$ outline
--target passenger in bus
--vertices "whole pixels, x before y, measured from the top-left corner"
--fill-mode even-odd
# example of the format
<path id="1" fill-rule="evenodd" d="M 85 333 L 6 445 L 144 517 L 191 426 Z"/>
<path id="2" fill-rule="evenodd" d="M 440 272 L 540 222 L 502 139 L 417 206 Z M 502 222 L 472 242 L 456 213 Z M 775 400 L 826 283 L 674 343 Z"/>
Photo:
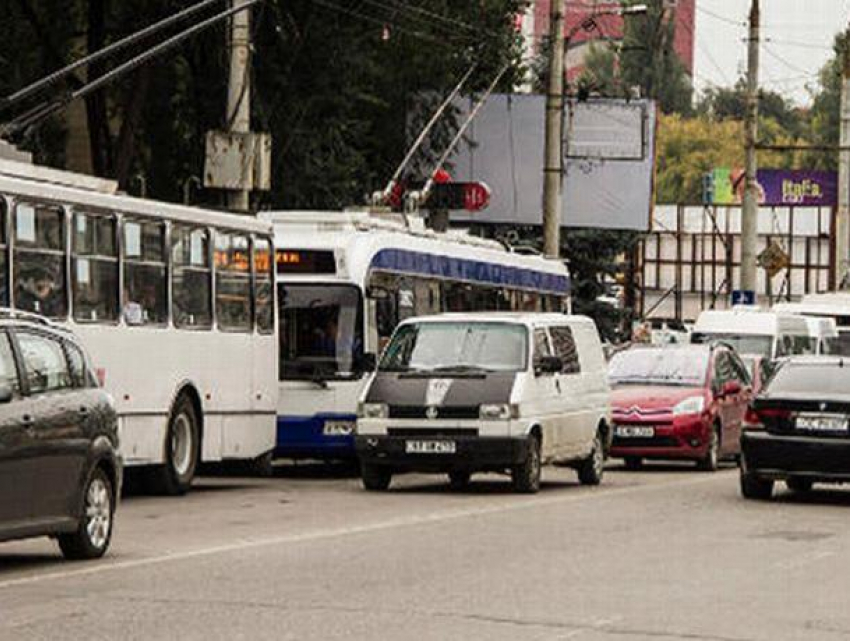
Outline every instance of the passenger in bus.
<path id="1" fill-rule="evenodd" d="M 16 291 L 16 307 L 23 310 L 54 317 L 62 315 L 63 309 L 61 297 L 61 291 L 57 290 L 56 280 L 50 270 L 40 266 L 34 266 L 26 270 L 22 269 L 18 281 Z"/>

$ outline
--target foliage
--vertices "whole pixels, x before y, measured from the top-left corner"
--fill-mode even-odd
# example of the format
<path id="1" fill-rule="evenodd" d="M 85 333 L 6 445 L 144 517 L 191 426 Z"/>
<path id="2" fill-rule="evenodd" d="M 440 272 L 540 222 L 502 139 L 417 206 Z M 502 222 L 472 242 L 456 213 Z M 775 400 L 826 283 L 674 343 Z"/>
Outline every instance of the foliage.
<path id="1" fill-rule="evenodd" d="M 839 141 L 840 113 L 841 69 L 845 46 L 850 46 L 842 32 L 836 36 L 834 43 L 835 56 L 824 65 L 818 76 L 818 88 L 813 97 L 809 137 L 811 143 L 817 145 L 837 145 Z M 808 167 L 823 169 L 837 169 L 838 153 L 811 152 L 804 157 Z"/>

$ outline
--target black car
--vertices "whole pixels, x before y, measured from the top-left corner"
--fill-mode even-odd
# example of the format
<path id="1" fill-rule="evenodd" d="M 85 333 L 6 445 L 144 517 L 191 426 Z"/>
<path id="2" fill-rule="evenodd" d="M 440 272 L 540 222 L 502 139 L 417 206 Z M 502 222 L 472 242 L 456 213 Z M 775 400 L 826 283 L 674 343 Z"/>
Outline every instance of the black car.
<path id="1" fill-rule="evenodd" d="M 77 559 L 97 558 L 105 553 L 110 543 L 116 499 L 120 492 L 122 469 L 118 448 L 117 420 L 111 398 L 99 386 L 84 351 L 71 333 L 39 317 L 0 310 L 0 541 L 46 535 L 55 538 L 66 558 Z"/>
<path id="2" fill-rule="evenodd" d="M 850 482 L 850 358 L 825 356 L 796 357 L 780 363 L 771 378 L 750 406 L 741 440 L 741 492 L 745 498 L 766 499 L 771 496 L 775 481 L 783 480 L 791 491 L 804 492 L 810 490 L 814 482 Z"/>

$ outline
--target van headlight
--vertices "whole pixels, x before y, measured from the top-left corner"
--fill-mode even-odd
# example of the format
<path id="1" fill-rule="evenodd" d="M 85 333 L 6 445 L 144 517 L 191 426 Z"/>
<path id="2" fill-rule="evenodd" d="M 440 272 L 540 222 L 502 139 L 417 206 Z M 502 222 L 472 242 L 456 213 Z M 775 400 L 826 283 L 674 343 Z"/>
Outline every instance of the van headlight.
<path id="1" fill-rule="evenodd" d="M 507 420 L 513 418 L 518 418 L 518 406 L 510 404 L 482 404 L 479 408 L 479 416 L 481 420 Z"/>
<path id="2" fill-rule="evenodd" d="M 703 412 L 705 405 L 705 400 L 703 396 L 694 396 L 685 399 L 677 404 L 673 409 L 673 415 L 676 416 L 694 414 L 699 414 Z"/>
<path id="3" fill-rule="evenodd" d="M 386 419 L 389 415 L 389 409 L 387 404 L 383 403 L 375 403 L 361 402 L 358 406 L 358 418 L 369 419 Z"/>

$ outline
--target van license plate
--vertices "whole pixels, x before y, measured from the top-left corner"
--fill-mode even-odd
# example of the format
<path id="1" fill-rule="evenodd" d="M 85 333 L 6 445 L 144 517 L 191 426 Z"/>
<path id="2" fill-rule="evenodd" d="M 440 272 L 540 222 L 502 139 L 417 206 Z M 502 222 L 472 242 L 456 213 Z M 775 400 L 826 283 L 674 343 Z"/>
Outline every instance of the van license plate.
<path id="1" fill-rule="evenodd" d="M 416 441 L 406 441 L 406 453 L 421 454 L 454 454 L 456 451 L 456 443 L 453 441 Z"/>
<path id="2" fill-rule="evenodd" d="M 655 431 L 654 427 L 638 426 L 616 426 L 615 435 L 619 437 L 626 438 L 648 437 L 652 437 L 655 435 Z"/>
<path id="3" fill-rule="evenodd" d="M 795 425 L 797 429 L 802 430 L 833 432 L 847 432 L 848 428 L 848 421 L 846 417 L 824 416 L 807 416 L 801 415 L 796 418 Z"/>

